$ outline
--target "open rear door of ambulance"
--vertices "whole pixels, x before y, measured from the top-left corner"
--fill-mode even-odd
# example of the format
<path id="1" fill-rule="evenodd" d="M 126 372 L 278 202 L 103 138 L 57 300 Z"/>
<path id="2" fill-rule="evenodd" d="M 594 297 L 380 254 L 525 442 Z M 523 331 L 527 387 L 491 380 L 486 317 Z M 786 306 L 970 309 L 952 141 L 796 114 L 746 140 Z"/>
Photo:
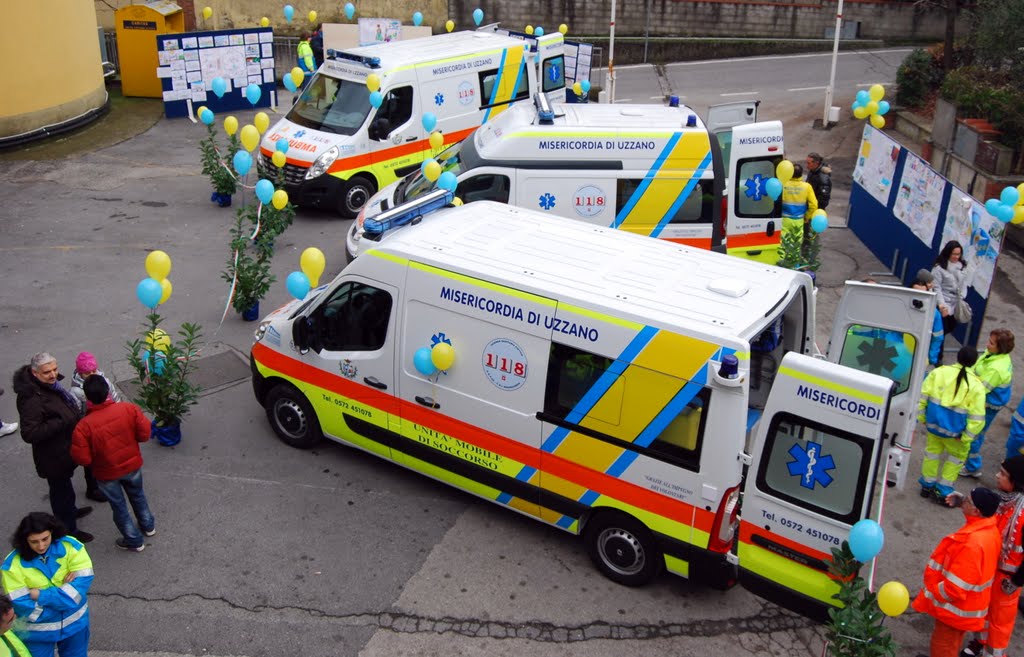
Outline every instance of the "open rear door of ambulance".
<path id="1" fill-rule="evenodd" d="M 784 158 L 783 125 L 779 120 L 734 126 L 731 132 L 731 142 L 727 149 L 723 148 L 723 159 L 728 172 L 725 233 L 728 253 L 770 264 L 777 263 L 781 224 L 781 204 L 768 195 L 765 188 L 767 180 L 775 176 L 776 164 Z"/>
<path id="2" fill-rule="evenodd" d="M 832 548 L 838 548 L 848 537 L 851 526 L 869 515 L 874 487 L 884 449 L 884 429 L 889 407 L 891 380 L 790 351 L 782 360 L 757 429 L 743 494 L 737 552 L 740 583 L 754 593 L 814 619 L 825 620 L 834 595 L 840 588 L 827 572 Z"/>
<path id="3" fill-rule="evenodd" d="M 921 385 L 928 366 L 928 354 L 935 311 L 935 293 L 893 286 L 848 281 L 837 309 L 827 350 L 827 359 L 855 369 L 888 377 L 895 383 L 886 429 L 887 443 L 888 476 L 902 490 L 906 481 Z"/>

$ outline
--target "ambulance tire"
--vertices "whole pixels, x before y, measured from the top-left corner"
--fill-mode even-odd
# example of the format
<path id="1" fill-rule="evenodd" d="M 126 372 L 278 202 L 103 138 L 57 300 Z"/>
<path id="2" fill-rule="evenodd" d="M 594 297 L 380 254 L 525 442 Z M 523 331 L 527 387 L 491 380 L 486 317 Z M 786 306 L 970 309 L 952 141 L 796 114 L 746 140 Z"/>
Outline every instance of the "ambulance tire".
<path id="1" fill-rule="evenodd" d="M 600 571 L 608 578 L 623 585 L 634 587 L 645 585 L 661 572 L 663 564 L 663 556 L 657 546 L 653 535 L 643 523 L 624 513 L 613 511 L 604 511 L 595 515 L 588 521 L 584 531 L 584 540 L 590 557 Z"/>
<path id="2" fill-rule="evenodd" d="M 278 384 L 267 393 L 265 408 L 269 422 L 277 435 L 283 442 L 295 448 L 306 449 L 313 447 L 323 438 L 318 419 L 311 406 L 303 394 L 288 384 Z"/>
<path id="3" fill-rule="evenodd" d="M 372 179 L 361 175 L 356 175 L 344 183 L 338 202 L 338 212 L 344 218 L 355 218 L 361 209 L 376 192 L 376 185 Z"/>

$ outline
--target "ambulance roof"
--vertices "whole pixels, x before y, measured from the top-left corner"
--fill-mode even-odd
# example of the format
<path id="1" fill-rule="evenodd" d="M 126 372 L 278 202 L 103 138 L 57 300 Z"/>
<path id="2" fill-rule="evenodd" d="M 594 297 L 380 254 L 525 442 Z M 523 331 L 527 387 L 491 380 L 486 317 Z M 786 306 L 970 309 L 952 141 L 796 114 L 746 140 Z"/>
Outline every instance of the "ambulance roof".
<path id="1" fill-rule="evenodd" d="M 668 328 L 681 327 L 688 334 L 705 336 L 719 342 L 725 335 L 740 340 L 749 339 L 788 295 L 811 282 L 806 274 L 747 260 L 489 201 L 479 201 L 467 205 L 435 211 L 430 220 L 396 233 L 375 249 L 606 313 Z"/>
<path id="2" fill-rule="evenodd" d="M 529 45 L 522 40 L 490 32 L 478 31 L 458 31 L 421 38 L 345 49 L 343 52 L 358 56 L 377 57 L 380 61 L 380 72 L 385 72 L 392 69 L 414 63 L 423 64 L 473 55 L 488 50 L 515 46 L 522 48 Z"/>

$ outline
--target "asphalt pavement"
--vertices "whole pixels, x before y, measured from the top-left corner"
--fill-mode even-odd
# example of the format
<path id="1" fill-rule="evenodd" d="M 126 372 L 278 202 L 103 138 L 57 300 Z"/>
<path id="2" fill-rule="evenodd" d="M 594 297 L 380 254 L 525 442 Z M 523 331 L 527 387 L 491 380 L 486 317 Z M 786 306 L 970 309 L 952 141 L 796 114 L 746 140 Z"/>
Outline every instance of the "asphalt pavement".
<path id="1" fill-rule="evenodd" d="M 213 384 L 183 425 L 184 441 L 175 448 L 144 445 L 146 485 L 159 530 L 139 555 L 114 548 L 115 528 L 103 508 L 82 522 L 98 538 L 89 546 L 97 575 L 90 597 L 93 655 L 449 655 L 770 655 L 821 654 L 822 629 L 736 588 L 722 594 L 671 577 L 643 589 L 620 588 L 595 572 L 576 538 L 502 510 L 357 451 L 328 444 L 308 452 L 287 448 L 274 437 L 245 379 L 231 366 L 211 373 Z M 38 350 L 51 351 L 69 376 L 78 351 L 91 350 L 119 382 L 126 380 L 125 341 L 138 336 L 146 312 L 134 296 L 148 250 L 163 249 L 172 256 L 174 294 L 162 309 L 170 331 L 186 320 L 202 324 L 207 356 L 232 353 L 243 365 L 255 326 L 232 313 L 221 323 L 228 290 L 220 276 L 227 259 L 232 211 L 211 204 L 209 182 L 200 174 L 198 142 L 206 130 L 185 120 L 156 120 L 152 127 L 119 143 L 48 157 L 44 148 L 6 155 L 0 174 L 0 341 L 0 372 L 12 372 Z M 821 111 L 817 98 L 791 101 L 783 115 L 788 153 L 794 160 L 815 149 L 833 163 L 835 188 L 818 280 L 818 342 L 823 348 L 844 281 L 861 279 L 885 269 L 844 226 L 850 183 L 862 123 L 848 118 L 828 131 L 811 128 Z M 897 578 L 916 591 L 928 554 L 942 535 L 960 526 L 960 513 L 925 502 L 912 490 L 887 492 L 885 512 L 886 545 L 878 561 L 875 583 Z M 281 239 L 273 268 L 278 279 L 262 306 L 266 312 L 289 300 L 283 281 L 307 246 L 319 246 L 327 256 L 325 280 L 342 269 L 346 221 L 303 211 Z M 28 511 L 48 508 L 45 485 L 32 470 L 29 447 L 16 434 L 0 440 L 2 534 Z M 984 328 L 1022 326 L 1024 259 L 1009 250 L 1001 256 Z M 908 656 L 925 650 L 932 622 L 910 612 L 887 623 Z M 994 485 L 993 471 L 1010 418 L 1005 411 L 990 429 L 984 483 Z M 0 399 L 0 418 L 17 418 L 11 390 Z M 923 439 L 915 442 L 913 472 L 918 470 Z M 237 112 L 240 122 L 250 122 L 253 112 Z M 251 193 L 235 197 L 235 202 L 252 202 Z M 1014 362 L 1024 372 L 1019 347 Z"/>

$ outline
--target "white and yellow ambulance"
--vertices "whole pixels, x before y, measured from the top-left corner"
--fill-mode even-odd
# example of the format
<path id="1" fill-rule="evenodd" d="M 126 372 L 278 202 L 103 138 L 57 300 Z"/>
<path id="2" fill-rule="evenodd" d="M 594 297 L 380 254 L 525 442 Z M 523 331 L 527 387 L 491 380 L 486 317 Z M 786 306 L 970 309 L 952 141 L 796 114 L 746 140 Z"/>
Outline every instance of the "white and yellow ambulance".
<path id="1" fill-rule="evenodd" d="M 876 485 L 884 481 L 891 446 L 888 434 L 893 379 L 814 357 L 815 296 L 809 275 L 498 203 L 482 202 L 433 210 L 430 221 L 405 229 L 361 255 L 323 288 L 270 314 L 259 326 L 251 353 L 254 392 L 279 437 L 290 446 L 310 447 L 324 436 L 366 451 L 582 537 L 596 566 L 611 579 L 627 585 L 642 585 L 663 570 L 725 588 L 739 581 L 755 592 L 819 618 L 839 588 L 826 571 L 831 549 L 847 538 L 851 525 L 871 514 Z M 926 364 L 934 294 L 880 285 L 849 284 L 844 316 L 835 317 L 834 346 L 840 352 L 847 337 L 868 326 L 905 344 L 910 385 L 919 386 Z M 858 350 L 872 367 L 883 362 L 888 343 L 877 349 Z"/>
<path id="2" fill-rule="evenodd" d="M 455 173 L 459 184 L 454 192 L 462 201 L 493 200 L 670 241 L 775 263 L 777 259 L 781 206 L 765 194 L 764 185 L 784 155 L 783 127 L 780 121 L 756 122 L 756 101 L 710 107 L 707 123 L 687 106 L 582 104 L 550 106 L 539 96 L 534 106 L 520 104 L 476 130 L 470 138 L 436 155 L 443 170 Z M 384 189 L 370 199 L 346 234 L 346 254 L 349 261 L 359 254 L 364 234 L 363 221 L 434 190 L 435 184 L 418 171 Z"/>
<path id="3" fill-rule="evenodd" d="M 302 206 L 338 211 L 342 216 L 353 217 L 376 191 L 417 169 L 431 149 L 422 117 L 432 113 L 446 144 L 457 143 L 480 125 L 492 120 L 518 101 L 531 99 L 536 92 L 548 93 L 553 98 L 564 98 L 564 66 L 561 34 L 547 35 L 528 41 L 484 31 L 462 31 L 417 39 L 328 52 L 326 59 L 286 116 L 265 133 L 260 148 L 264 167 L 276 171 L 270 160 L 279 139 L 288 140 L 285 186 L 291 200 Z M 381 104 L 374 109 L 365 80 L 373 73 L 380 79 Z M 541 83 L 538 71 L 547 72 Z"/>

